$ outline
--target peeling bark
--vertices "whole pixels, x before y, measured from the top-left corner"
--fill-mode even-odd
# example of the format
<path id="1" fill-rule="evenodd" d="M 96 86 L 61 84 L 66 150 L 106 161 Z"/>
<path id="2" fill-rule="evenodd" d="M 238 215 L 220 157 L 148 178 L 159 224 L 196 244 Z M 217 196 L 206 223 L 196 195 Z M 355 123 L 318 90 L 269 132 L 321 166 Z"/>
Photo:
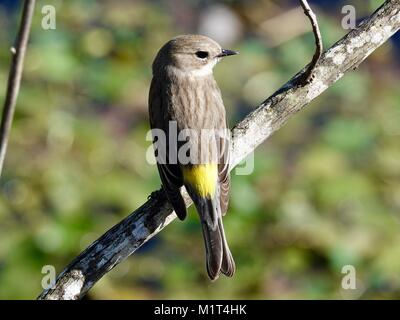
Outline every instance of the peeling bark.
<path id="1" fill-rule="evenodd" d="M 232 160 L 231 169 L 241 161 L 274 132 L 282 127 L 290 117 L 302 109 L 346 73 L 354 69 L 376 49 L 381 45 L 400 28 L 400 0 L 388 0 L 370 17 L 363 22 L 358 28 L 350 32 L 323 54 L 317 66 L 313 71 L 315 75 L 312 82 L 303 86 L 298 86 L 298 79 L 303 73 L 307 67 L 294 76 L 291 80 L 265 101 L 242 121 L 233 128 L 232 135 Z M 80 299 L 102 277 L 116 265 L 124 260 L 144 243 L 158 233 L 176 217 L 163 192 L 159 190 L 153 193 L 143 205 L 107 232 L 92 244 L 83 252 L 58 276 L 54 288 L 43 291 L 38 298 L 43 299 Z M 185 193 L 185 202 L 190 206 L 190 200 Z"/>

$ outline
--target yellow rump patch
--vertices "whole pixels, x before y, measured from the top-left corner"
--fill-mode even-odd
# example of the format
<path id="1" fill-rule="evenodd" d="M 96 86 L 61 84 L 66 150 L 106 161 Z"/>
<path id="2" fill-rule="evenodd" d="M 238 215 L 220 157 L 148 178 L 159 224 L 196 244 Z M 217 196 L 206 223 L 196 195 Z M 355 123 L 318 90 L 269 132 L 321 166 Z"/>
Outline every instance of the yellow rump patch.
<path id="1" fill-rule="evenodd" d="M 202 197 L 211 197 L 214 195 L 216 188 L 218 176 L 218 168 L 216 164 L 203 164 L 199 165 L 195 165 L 190 167 L 182 167 L 184 181 L 188 184 Z"/>

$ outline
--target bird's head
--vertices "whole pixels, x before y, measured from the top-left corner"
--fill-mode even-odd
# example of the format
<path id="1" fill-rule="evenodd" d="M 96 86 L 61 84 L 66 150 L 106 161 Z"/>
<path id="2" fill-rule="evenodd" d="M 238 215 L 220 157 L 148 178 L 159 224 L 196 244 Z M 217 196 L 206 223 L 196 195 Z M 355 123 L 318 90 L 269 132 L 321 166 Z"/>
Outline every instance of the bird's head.
<path id="1" fill-rule="evenodd" d="M 169 69 L 174 71 L 197 76 L 204 76 L 212 73 L 213 68 L 220 59 L 226 56 L 238 54 L 238 52 L 221 48 L 219 44 L 213 40 L 205 36 L 199 35 L 182 35 L 174 38 L 166 43 L 159 51 L 153 63 L 153 73 L 157 73 L 163 70 Z"/>

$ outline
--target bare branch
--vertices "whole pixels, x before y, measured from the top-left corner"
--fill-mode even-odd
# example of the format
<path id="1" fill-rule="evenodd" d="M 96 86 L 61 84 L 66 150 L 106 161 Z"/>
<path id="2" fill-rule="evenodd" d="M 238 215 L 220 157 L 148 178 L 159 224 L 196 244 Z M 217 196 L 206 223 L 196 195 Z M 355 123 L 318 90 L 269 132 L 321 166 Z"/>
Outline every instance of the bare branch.
<path id="1" fill-rule="evenodd" d="M 232 134 L 232 168 L 236 165 L 274 132 L 282 127 L 290 117 L 299 111 L 339 79 L 347 72 L 352 70 L 381 45 L 400 28 L 400 0 L 387 0 L 370 18 L 366 19 L 362 25 L 349 33 L 323 54 L 320 61 L 314 70 L 315 76 L 314 81 L 304 86 L 296 85 L 302 72 L 295 75 L 291 80 L 265 101 L 234 128 Z M 171 207 L 162 191 L 156 191 L 149 198 L 147 202 L 107 232 L 92 244 L 82 253 L 59 275 L 53 288 L 42 292 L 38 299 L 80 299 L 102 277 L 114 267 L 125 259 L 144 243 L 158 233 L 176 217 Z"/>
<path id="2" fill-rule="evenodd" d="M 24 3 L 20 27 L 16 40 L 16 46 L 11 48 L 12 57 L 12 61 L 8 79 L 5 102 L 4 103 L 2 117 L 0 127 L 0 177 L 4 163 L 8 142 L 9 135 L 12 124 L 16 103 L 19 91 L 23 68 L 25 54 L 28 42 L 32 19 L 35 6 L 35 0 L 26 0 Z"/>
<path id="3" fill-rule="evenodd" d="M 300 3 L 303 9 L 305 14 L 309 19 L 311 23 L 313 32 L 315 39 L 316 48 L 311 62 L 304 73 L 299 79 L 299 84 L 304 85 L 313 80 L 314 73 L 313 72 L 322 55 L 323 50 L 323 46 L 322 39 L 316 16 L 309 5 L 307 0 L 300 0 Z"/>

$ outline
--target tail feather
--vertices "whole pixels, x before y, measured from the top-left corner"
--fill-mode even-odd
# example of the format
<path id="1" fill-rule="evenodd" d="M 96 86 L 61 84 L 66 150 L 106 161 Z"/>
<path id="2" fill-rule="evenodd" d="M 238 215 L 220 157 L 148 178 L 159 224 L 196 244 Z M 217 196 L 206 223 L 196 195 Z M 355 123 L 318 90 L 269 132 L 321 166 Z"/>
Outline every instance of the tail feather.
<path id="1" fill-rule="evenodd" d="M 225 275 L 229 277 L 231 277 L 235 274 L 236 266 L 234 260 L 227 243 L 222 222 L 222 220 L 220 217 L 219 222 L 219 229 L 222 237 L 223 243 L 223 255 L 221 268 L 221 272 Z"/>
<path id="2" fill-rule="evenodd" d="M 201 221 L 206 253 L 206 265 L 208 274 L 211 280 L 216 280 L 221 272 L 227 276 L 231 277 L 235 271 L 235 264 L 227 243 L 223 227 L 221 214 L 218 199 L 211 199 L 194 196 L 192 198 L 199 213 Z"/>
<path id="3" fill-rule="evenodd" d="M 204 240 L 206 251 L 206 262 L 207 272 L 211 280 L 216 280 L 219 276 L 222 264 L 223 253 L 222 240 L 218 229 L 213 231 L 207 223 L 202 223 Z"/>

